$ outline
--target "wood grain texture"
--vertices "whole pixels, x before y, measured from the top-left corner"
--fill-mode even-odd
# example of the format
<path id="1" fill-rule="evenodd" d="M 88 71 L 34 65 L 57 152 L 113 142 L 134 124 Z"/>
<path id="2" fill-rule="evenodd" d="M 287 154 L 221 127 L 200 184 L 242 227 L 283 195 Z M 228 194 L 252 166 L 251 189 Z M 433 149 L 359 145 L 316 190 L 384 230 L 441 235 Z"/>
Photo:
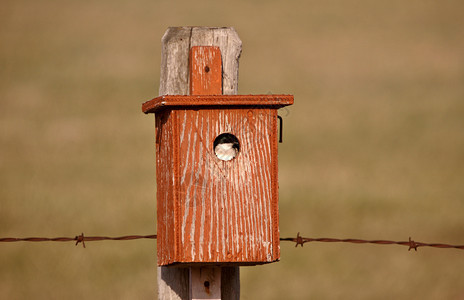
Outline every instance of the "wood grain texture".
<path id="1" fill-rule="evenodd" d="M 223 300 L 231 300 L 235 299 L 236 300 L 240 299 L 240 267 L 231 267 L 221 266 L 221 296 Z"/>
<path id="2" fill-rule="evenodd" d="M 158 234 L 157 241 L 158 257 L 162 256 L 166 262 L 173 262 L 175 259 L 175 248 L 178 247 L 174 238 L 174 231 L 176 220 L 176 216 L 173 212 L 177 211 L 176 204 L 176 199 L 175 188 L 176 181 L 172 179 L 176 177 L 177 156 L 174 155 L 174 140 L 173 136 L 174 130 L 174 119 L 170 117 L 171 113 L 169 110 L 156 115 L 156 152 L 157 166 L 156 170 L 157 180 L 157 212 L 158 226 L 157 231 L 163 234 Z"/>
<path id="3" fill-rule="evenodd" d="M 179 268 L 169 267 L 163 266 L 165 267 L 158 267 L 157 271 L 158 285 L 158 298 L 161 300 L 185 300 L 189 299 L 189 268 Z M 232 299 L 240 299 L 238 298 L 229 298 Z"/>
<path id="4" fill-rule="evenodd" d="M 163 36 L 162 41 L 162 52 L 159 95 L 189 95 L 189 74 L 188 70 L 189 60 L 189 51 L 192 46 L 215 46 L 219 47 L 221 54 L 223 74 L 222 78 L 223 94 L 228 95 L 235 95 L 238 91 L 238 73 L 239 59 L 241 52 L 242 44 L 234 28 L 190 27 L 170 27 Z"/>
<path id="5" fill-rule="evenodd" d="M 263 263 L 278 260 L 279 256 L 277 161 L 276 153 L 277 143 L 276 109 L 263 108 L 261 109 L 222 109 L 178 110 L 172 111 L 181 126 L 179 130 L 179 161 L 178 194 L 180 223 L 176 223 L 176 237 L 180 252 L 176 253 L 176 262 L 194 262 Z M 215 156 L 213 149 L 213 141 L 219 134 L 228 132 L 235 135 L 240 143 L 240 152 L 236 158 L 230 161 L 222 161 Z"/>
<path id="6" fill-rule="evenodd" d="M 189 50 L 192 45 L 218 46 L 220 48 L 223 65 L 223 93 L 228 95 L 237 94 L 238 86 L 238 61 L 241 51 L 241 42 L 237 34 L 233 28 L 211 28 L 171 27 L 166 32 L 162 39 L 162 54 L 159 95 L 185 95 L 189 93 L 188 74 L 188 64 Z M 188 268 L 175 268 L 162 266 L 158 268 L 158 295 L 159 299 L 188 299 L 189 295 L 189 277 Z M 239 272 L 238 267 L 224 267 L 221 286 L 222 299 L 239 299 L 240 291 Z"/>
<path id="7" fill-rule="evenodd" d="M 190 268 L 190 297 L 192 300 L 209 299 L 221 299 L 221 267 L 198 267 L 196 268 Z"/>

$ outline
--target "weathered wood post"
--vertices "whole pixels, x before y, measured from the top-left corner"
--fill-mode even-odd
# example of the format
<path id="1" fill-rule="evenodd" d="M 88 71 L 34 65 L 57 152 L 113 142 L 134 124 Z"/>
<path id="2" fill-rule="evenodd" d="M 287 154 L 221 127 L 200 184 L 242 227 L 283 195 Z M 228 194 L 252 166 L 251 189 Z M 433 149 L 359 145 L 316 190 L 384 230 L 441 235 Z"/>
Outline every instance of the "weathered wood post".
<path id="1" fill-rule="evenodd" d="M 238 62 L 241 51 L 241 42 L 233 28 L 180 27 L 168 29 L 163 38 L 160 96 L 143 104 L 143 112 L 156 114 L 157 196 L 158 236 L 158 287 L 160 299 L 239 299 L 239 266 L 276 262 L 280 256 L 278 217 L 277 146 L 277 108 L 294 103 L 291 95 L 258 95 L 237 96 Z"/>

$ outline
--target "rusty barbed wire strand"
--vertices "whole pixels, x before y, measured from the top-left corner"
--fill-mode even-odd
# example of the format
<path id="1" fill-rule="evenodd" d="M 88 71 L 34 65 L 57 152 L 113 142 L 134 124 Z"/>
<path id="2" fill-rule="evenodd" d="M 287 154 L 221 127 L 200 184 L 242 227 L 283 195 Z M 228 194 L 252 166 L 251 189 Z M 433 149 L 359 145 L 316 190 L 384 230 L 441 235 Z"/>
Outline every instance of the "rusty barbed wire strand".
<path id="1" fill-rule="evenodd" d="M 430 243 L 416 242 L 409 237 L 408 241 L 373 240 L 368 240 L 348 238 L 349 239 L 327 238 L 315 238 L 301 237 L 299 231 L 296 237 L 280 238 L 280 241 L 289 241 L 295 243 L 295 247 L 302 246 L 306 243 L 313 242 L 320 242 L 333 243 L 337 242 L 344 243 L 367 244 L 384 245 L 395 245 L 408 246 L 408 252 L 413 248 L 416 252 L 419 247 L 449 248 L 463 250 L 464 250 L 464 245 L 454 245 L 438 243 Z M 73 238 L 69 237 L 57 237 L 53 238 L 39 237 L 17 238 L 8 237 L 6 238 L 0 238 L 0 242 L 18 242 L 22 241 L 27 242 L 65 242 L 74 241 L 76 246 L 81 242 L 85 249 L 85 242 L 94 241 L 112 240 L 115 241 L 129 240 L 144 239 L 157 239 L 157 235 L 130 235 L 117 237 L 99 236 L 86 236 L 82 233 Z"/>
<path id="2" fill-rule="evenodd" d="M 49 241 L 58 242 L 64 242 L 75 241 L 76 247 L 79 243 L 83 243 L 82 244 L 85 249 L 85 242 L 92 241 L 112 240 L 119 241 L 124 240 L 147 239 L 156 239 L 158 235 L 132 235 L 116 237 L 100 236 L 86 236 L 82 233 L 73 238 L 69 237 L 59 237 L 53 238 L 39 237 L 17 238 L 10 238 L 12 237 L 4 238 L 0 238 L 0 242 L 18 242 L 22 241 L 29 242 L 51 242 Z"/>
<path id="3" fill-rule="evenodd" d="M 413 248 L 416 252 L 418 247 L 450 248 L 464 250 L 464 245 L 453 245 L 437 243 L 430 243 L 416 242 L 409 237 L 409 241 L 401 241 L 379 240 L 373 240 L 351 239 L 323 238 L 311 238 L 301 237 L 298 231 L 296 238 L 281 238 L 280 241 L 288 241 L 295 242 L 295 248 L 299 245 L 303 246 L 304 243 L 313 242 L 326 242 L 331 243 L 338 242 L 347 243 L 364 244 L 389 245 L 395 245 L 408 246 L 408 252 Z"/>

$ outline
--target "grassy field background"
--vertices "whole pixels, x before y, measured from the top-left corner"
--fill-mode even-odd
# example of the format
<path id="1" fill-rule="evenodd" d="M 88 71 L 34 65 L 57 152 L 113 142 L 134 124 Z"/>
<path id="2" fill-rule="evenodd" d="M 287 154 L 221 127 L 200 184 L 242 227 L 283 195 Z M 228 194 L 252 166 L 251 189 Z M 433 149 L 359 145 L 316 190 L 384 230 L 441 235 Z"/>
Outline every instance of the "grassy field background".
<path id="1" fill-rule="evenodd" d="M 154 117 L 141 114 L 141 102 L 158 95 L 161 38 L 168 26 L 234 26 L 243 42 L 238 93 L 294 93 L 295 105 L 281 112 L 285 120 L 284 143 L 279 146 L 281 235 L 323 237 L 407 240 L 409 236 L 418 241 L 464 244 L 464 5 L 462 1 L 296 1 L 118 1 L 3 0 L 0 19 L 0 237 L 100 235 L 151 234 L 155 232 Z M 464 251 L 420 248 L 418 252 L 408 252 L 406 247 L 315 243 L 296 249 L 289 243 L 283 243 L 281 262 L 264 266 L 241 268 L 241 299 L 464 299 Z M 2 243 L 0 247 L 0 290 L 2 299 L 152 299 L 156 297 L 156 244 L 151 239 L 125 242 L 88 242 L 86 250 L 71 243 Z"/>

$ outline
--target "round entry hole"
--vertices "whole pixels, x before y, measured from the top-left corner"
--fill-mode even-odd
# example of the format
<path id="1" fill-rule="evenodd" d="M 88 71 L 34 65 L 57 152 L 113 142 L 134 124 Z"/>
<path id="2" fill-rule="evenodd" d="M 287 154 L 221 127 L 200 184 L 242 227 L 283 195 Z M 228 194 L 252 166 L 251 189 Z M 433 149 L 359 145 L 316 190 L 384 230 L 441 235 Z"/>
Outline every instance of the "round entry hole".
<path id="1" fill-rule="evenodd" d="M 227 161 L 231 160 L 237 156 L 240 150 L 240 146 L 239 141 L 235 135 L 228 133 L 223 133 L 215 138 L 213 146 L 214 146 L 214 150 L 215 154 L 220 160 Z"/>

